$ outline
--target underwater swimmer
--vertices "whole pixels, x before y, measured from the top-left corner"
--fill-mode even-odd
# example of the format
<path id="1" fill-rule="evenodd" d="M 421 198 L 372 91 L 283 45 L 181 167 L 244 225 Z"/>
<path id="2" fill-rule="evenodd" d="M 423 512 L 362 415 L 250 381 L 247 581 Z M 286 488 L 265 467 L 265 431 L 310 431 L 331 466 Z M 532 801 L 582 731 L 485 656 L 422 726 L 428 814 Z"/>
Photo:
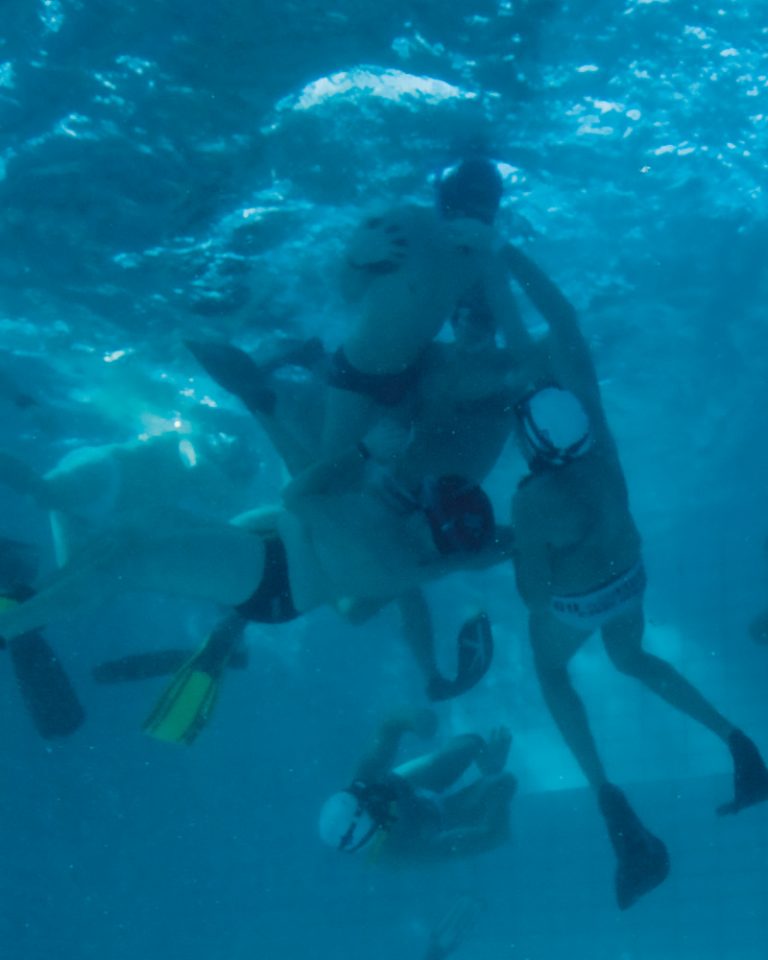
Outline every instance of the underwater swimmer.
<path id="1" fill-rule="evenodd" d="M 592 358 L 573 309 L 553 282 L 526 255 L 510 247 L 505 254 L 512 274 L 543 317 L 549 329 L 539 349 L 540 368 L 528 394 L 517 405 L 517 437 L 530 471 L 512 497 L 512 521 L 515 532 L 514 562 L 519 592 L 529 610 L 529 632 L 536 671 L 548 707 L 563 737 L 595 792 L 617 857 L 616 892 L 619 907 L 624 910 L 666 879 L 670 863 L 665 845 L 645 828 L 622 791 L 608 780 L 583 707 L 568 673 L 568 662 L 596 630 L 614 666 L 714 733 L 730 751 L 734 772 L 734 800 L 719 807 L 719 814 L 732 814 L 768 798 L 768 770 L 753 742 L 721 713 L 669 663 L 643 649 L 645 572 L 642 563 L 641 540 L 630 511 L 627 489 L 616 447 L 606 420 Z"/>
<path id="2" fill-rule="evenodd" d="M 479 483 L 490 472 L 507 440 L 513 420 L 513 397 L 518 394 L 520 375 L 509 353 L 487 338 L 483 344 L 465 330 L 451 343 L 433 343 L 427 348 L 420 375 L 411 392 L 391 411 L 407 439 L 389 466 L 398 484 L 415 489 L 426 476 L 462 474 Z M 300 378 L 275 376 L 277 369 L 255 361 L 241 349 L 226 343 L 193 341 L 187 343 L 197 360 L 216 382 L 240 398 L 260 422 L 277 452 L 282 456 L 290 473 L 295 475 L 315 463 L 320 451 L 321 417 L 327 388 L 318 372 L 325 366 L 316 341 L 307 341 L 312 346 L 313 364 L 305 364 Z M 414 590 L 397 599 L 404 635 L 423 673 L 430 699 L 444 699 L 461 694 L 477 683 L 489 665 L 492 646 L 489 624 L 476 616 L 465 622 L 457 638 L 459 668 L 455 680 L 445 680 L 437 666 L 430 612 L 422 592 Z M 367 605 L 352 601 L 339 611 L 359 624 L 379 610 L 381 604 Z M 481 670 L 476 655 L 478 643 L 486 653 Z M 295 345 L 286 354 L 288 364 L 294 364 Z"/>
<path id="3" fill-rule="evenodd" d="M 79 552 L 41 587 L 36 595 L 13 610 L 0 613 L 0 634 L 10 637 L 70 616 L 80 604 L 106 601 L 115 594 L 131 590 L 146 590 L 211 601 L 242 611 L 244 617 L 267 622 L 292 618 L 323 604 L 334 604 L 346 596 L 388 601 L 426 581 L 470 565 L 479 567 L 502 561 L 507 546 L 497 533 L 491 503 L 480 488 L 458 477 L 429 478 L 416 490 L 407 490 L 391 482 L 388 472 L 371 455 L 355 447 L 337 461 L 333 470 L 307 471 L 285 489 L 285 507 L 277 511 L 270 536 L 261 529 L 254 533 L 239 525 L 196 520 L 193 516 L 170 531 L 122 528 Z"/>
<path id="4" fill-rule="evenodd" d="M 22 495 L 30 496 L 42 509 L 49 511 L 52 532 L 58 563 L 63 564 L 75 550 L 113 526 L 170 524 L 170 518 L 180 511 L 205 509 L 208 514 L 226 517 L 244 505 L 249 493 L 252 473 L 239 457 L 229 447 L 236 442 L 234 438 L 194 438 L 170 431 L 156 436 L 118 443 L 79 447 L 67 454 L 48 472 L 40 474 L 11 454 L 0 450 L 0 482 Z"/>
<path id="5" fill-rule="evenodd" d="M 351 855 L 365 850 L 378 862 L 390 865 L 424 864 L 470 857 L 495 849 L 509 840 L 509 806 L 516 789 L 516 779 L 504 770 L 512 738 L 507 728 L 497 728 L 487 739 L 475 734 L 457 735 L 432 752 L 396 766 L 395 761 L 402 737 L 409 732 L 425 739 L 434 736 L 438 718 L 429 710 L 400 710 L 384 720 L 359 763 L 349 787 L 331 796 L 324 804 L 319 817 L 320 840 L 333 849 Z M 474 764 L 480 776 L 460 788 L 455 786 Z"/>
<path id="6" fill-rule="evenodd" d="M 444 172 L 437 182 L 435 210 L 414 205 L 367 218 L 351 239 L 341 276 L 342 292 L 358 312 L 354 327 L 333 358 L 328 380 L 329 388 L 323 437 L 323 454 L 328 457 L 360 437 L 375 419 L 404 398 L 418 378 L 425 349 L 449 318 L 468 298 L 484 304 L 514 356 L 527 349 L 527 336 L 510 292 L 503 263 L 499 260 L 493 224 L 501 200 L 502 182 L 496 165 L 483 157 L 469 157 Z"/>

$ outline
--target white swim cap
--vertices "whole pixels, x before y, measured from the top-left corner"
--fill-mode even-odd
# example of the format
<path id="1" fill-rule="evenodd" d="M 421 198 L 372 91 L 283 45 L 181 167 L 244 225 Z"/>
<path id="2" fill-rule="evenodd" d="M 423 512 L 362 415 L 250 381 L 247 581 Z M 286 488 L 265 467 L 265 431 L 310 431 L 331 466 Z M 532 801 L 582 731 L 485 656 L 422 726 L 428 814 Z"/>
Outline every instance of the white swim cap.
<path id="1" fill-rule="evenodd" d="M 561 466 L 585 454 L 594 445 L 588 415 L 581 402 L 573 393 L 555 386 L 548 386 L 534 392 L 520 402 L 517 409 L 523 431 L 527 457 L 552 466 Z"/>
<path id="2" fill-rule="evenodd" d="M 353 853 L 365 846 L 374 836 L 380 828 L 363 804 L 360 798 L 347 789 L 331 796 L 322 807 L 318 823 L 320 838 L 325 844 L 339 851 Z"/>

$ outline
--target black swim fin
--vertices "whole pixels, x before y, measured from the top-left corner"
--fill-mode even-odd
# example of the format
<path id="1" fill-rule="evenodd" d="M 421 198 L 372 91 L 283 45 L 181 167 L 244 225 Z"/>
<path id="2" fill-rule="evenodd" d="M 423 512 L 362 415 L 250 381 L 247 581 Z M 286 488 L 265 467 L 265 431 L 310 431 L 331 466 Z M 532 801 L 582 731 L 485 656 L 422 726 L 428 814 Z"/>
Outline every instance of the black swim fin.
<path id="1" fill-rule="evenodd" d="M 40 736 L 47 740 L 68 737 L 80 727 L 85 719 L 85 712 L 70 680 L 55 653 L 43 636 L 37 632 L 31 632 L 10 640 L 8 647 L 17 683 L 30 716 Z"/>
<path id="2" fill-rule="evenodd" d="M 720 816 L 734 814 L 748 807 L 768 800 L 768 769 L 754 742 L 740 730 L 734 730 L 729 739 L 729 747 L 734 761 L 734 800 L 718 807 L 717 812 Z"/>
<path id="3" fill-rule="evenodd" d="M 101 684 L 114 684 L 147 680 L 176 673 L 196 652 L 190 649 L 166 649 L 157 651 L 133 654 L 99 664 L 92 671 L 93 680 Z M 239 647 L 231 655 L 227 663 L 227 668 L 245 669 L 249 660 L 246 647 Z"/>
<path id="4" fill-rule="evenodd" d="M 143 730 L 149 735 L 165 742 L 191 745 L 207 724 L 217 703 L 222 675 L 231 656 L 241 642 L 246 623 L 242 618 L 234 615 L 227 618 L 213 630 L 201 648 L 179 670 L 143 724 Z"/>
<path id="5" fill-rule="evenodd" d="M 456 678 L 450 681 L 440 677 L 430 680 L 427 692 L 430 700 L 437 701 L 455 698 L 476 686 L 485 675 L 490 667 L 493 659 L 493 637 L 491 623 L 487 615 L 481 612 L 465 621 L 460 630 L 457 640 L 457 655 L 458 663 Z"/>
<path id="6" fill-rule="evenodd" d="M 623 792 L 613 785 L 607 783 L 602 786 L 598 796 L 600 808 L 606 823 L 613 848 L 618 861 L 615 878 L 615 888 L 617 903 L 621 910 L 627 910 L 641 897 L 659 886 L 668 876 L 670 864 L 667 848 L 662 841 L 647 830 L 629 804 Z"/>
<path id="7" fill-rule="evenodd" d="M 245 351 L 228 343 L 209 341 L 186 340 L 185 344 L 203 368 L 214 381 L 230 393 L 239 398 L 252 413 L 272 415 L 277 397 L 269 384 L 271 375 L 285 366 L 296 366 L 319 371 L 326 360 L 325 350 L 320 339 L 315 337 L 306 339 L 281 338 L 270 358 L 258 363 Z"/>
<path id="8" fill-rule="evenodd" d="M 246 352 L 230 344 L 221 342 L 186 340 L 185 344 L 209 376 L 224 389 L 238 398 L 252 413 L 269 415 L 273 412 L 275 403 L 275 394 L 264 381 L 268 379 L 269 371 L 265 373 Z"/>
<path id="9" fill-rule="evenodd" d="M 85 718 L 85 712 L 77 696 L 72 683 L 52 648 L 41 633 L 33 631 L 6 642 L 0 639 L 0 648 L 7 647 L 18 686 L 31 719 L 40 736 L 47 740 L 68 737 L 81 726 Z M 3 574 L 9 574 L 9 580 L 17 580 L 17 585 L 0 597 L 0 609 L 12 607 L 32 595 L 34 590 L 19 583 L 17 577 L 30 573 L 36 564 L 34 549 L 25 544 L 3 539 L 0 543 Z"/>

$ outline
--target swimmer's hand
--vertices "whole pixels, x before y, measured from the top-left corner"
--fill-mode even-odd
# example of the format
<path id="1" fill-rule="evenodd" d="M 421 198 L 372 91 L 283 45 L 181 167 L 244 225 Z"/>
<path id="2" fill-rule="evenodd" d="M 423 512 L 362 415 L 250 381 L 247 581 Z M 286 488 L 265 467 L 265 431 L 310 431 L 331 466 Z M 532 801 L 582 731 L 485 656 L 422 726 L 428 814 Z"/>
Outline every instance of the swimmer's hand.
<path id="1" fill-rule="evenodd" d="M 407 447 L 411 439 L 411 431 L 399 423 L 387 418 L 381 418 L 365 435 L 361 443 L 363 450 L 367 451 L 371 459 L 381 463 L 385 463 L 398 457 Z"/>
<path id="2" fill-rule="evenodd" d="M 392 219 L 384 217 L 371 217 L 362 224 L 353 236 L 347 256 L 347 264 L 354 269 L 376 274 L 385 274 L 395 272 L 400 269 L 406 258 L 408 251 L 408 242 L 403 227 Z"/>

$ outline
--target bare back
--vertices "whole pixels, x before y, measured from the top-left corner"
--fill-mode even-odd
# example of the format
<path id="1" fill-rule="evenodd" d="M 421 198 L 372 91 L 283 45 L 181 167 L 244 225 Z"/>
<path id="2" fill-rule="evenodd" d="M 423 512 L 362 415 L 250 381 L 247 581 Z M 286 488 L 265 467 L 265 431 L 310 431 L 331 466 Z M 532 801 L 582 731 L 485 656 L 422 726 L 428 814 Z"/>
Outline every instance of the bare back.
<path id="1" fill-rule="evenodd" d="M 344 346 L 351 363 L 365 373 L 394 373 L 402 371 L 412 364 L 438 332 L 462 294 L 480 279 L 485 251 L 482 230 L 478 227 L 474 237 L 464 221 L 446 225 L 431 208 L 415 206 L 401 208 L 365 221 L 351 241 L 349 260 L 354 263 L 356 250 L 372 246 L 372 233 L 396 236 L 401 259 L 395 262 L 381 261 L 378 270 L 362 269 L 363 282 L 358 283 L 353 299 L 358 300 L 360 312 L 353 331 Z"/>
<path id="2" fill-rule="evenodd" d="M 547 604 L 552 595 L 569 595 L 589 592 L 628 570 L 639 559 L 640 537 L 630 514 L 626 487 L 619 463 L 612 450 L 599 447 L 582 458 L 566 466 L 527 478 L 514 495 L 512 503 L 512 521 L 515 529 L 519 588 L 526 602 L 536 605 Z"/>

